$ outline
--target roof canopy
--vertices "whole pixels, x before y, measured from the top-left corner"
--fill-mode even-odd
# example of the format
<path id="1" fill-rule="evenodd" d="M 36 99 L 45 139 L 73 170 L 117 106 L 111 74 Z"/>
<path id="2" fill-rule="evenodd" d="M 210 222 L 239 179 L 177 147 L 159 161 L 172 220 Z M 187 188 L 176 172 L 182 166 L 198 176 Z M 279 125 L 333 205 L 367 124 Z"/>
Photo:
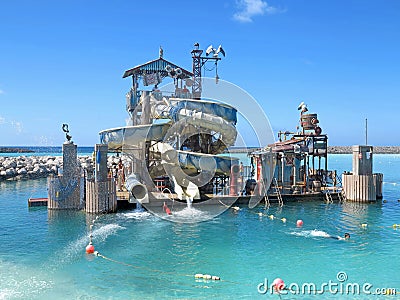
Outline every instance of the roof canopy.
<path id="1" fill-rule="evenodd" d="M 186 70 L 160 57 L 160 58 L 153 60 L 141 65 L 135 67 L 124 72 L 123 78 L 134 75 L 142 75 L 154 73 L 159 73 L 161 77 L 166 77 L 170 75 L 169 73 L 178 69 L 180 69 L 181 72 L 178 71 L 179 75 L 176 77 L 183 79 L 192 77 L 193 73 Z"/>

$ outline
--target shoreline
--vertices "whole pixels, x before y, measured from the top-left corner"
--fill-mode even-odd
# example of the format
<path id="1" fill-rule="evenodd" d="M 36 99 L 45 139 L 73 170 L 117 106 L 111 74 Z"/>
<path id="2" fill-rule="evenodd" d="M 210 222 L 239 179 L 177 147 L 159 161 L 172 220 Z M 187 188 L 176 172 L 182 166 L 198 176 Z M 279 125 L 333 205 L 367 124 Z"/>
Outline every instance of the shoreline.
<path id="1" fill-rule="evenodd" d="M 28 148 L 22 147 L 0 147 L 0 153 L 33 153 L 36 152 Z"/>
<path id="2" fill-rule="evenodd" d="M 400 154 L 400 146 L 373 146 L 373 153 L 376 154 Z M 328 146 L 328 153 L 331 154 L 352 154 L 352 146 Z"/>

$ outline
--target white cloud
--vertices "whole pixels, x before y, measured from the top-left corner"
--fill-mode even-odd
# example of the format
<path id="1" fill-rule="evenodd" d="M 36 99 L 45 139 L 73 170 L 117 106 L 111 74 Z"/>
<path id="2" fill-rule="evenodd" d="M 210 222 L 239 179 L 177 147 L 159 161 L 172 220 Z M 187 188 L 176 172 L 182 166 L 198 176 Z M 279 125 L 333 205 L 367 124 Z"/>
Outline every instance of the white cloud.
<path id="1" fill-rule="evenodd" d="M 283 11 L 275 7 L 271 6 L 266 2 L 261 0 L 237 0 L 237 6 L 239 11 L 234 14 L 233 18 L 237 21 L 244 23 L 248 23 L 253 21 L 253 17 L 258 15 L 271 14 L 282 12 Z"/>
<path id="2" fill-rule="evenodd" d="M 21 134 L 23 131 L 23 127 L 24 127 L 22 122 L 21 121 L 11 120 L 13 121 L 8 120 L 2 116 L 0 114 L 0 125 L 3 125 L 9 127 L 9 126 L 14 130 L 16 134 Z"/>
<path id="3" fill-rule="evenodd" d="M 16 130 L 17 134 L 18 134 L 22 133 L 23 129 L 23 125 L 22 122 L 16 121 L 11 121 L 11 123 L 12 127 Z"/>

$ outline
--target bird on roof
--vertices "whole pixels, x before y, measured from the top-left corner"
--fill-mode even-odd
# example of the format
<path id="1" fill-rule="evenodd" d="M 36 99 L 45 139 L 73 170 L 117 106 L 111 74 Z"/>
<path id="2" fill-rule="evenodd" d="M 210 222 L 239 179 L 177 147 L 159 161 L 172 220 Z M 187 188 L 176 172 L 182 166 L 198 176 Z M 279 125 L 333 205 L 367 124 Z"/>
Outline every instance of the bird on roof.
<path id="1" fill-rule="evenodd" d="M 211 54 L 212 52 L 214 57 L 218 57 L 218 54 L 221 53 L 225 58 L 225 52 L 220 44 L 216 50 L 211 44 L 206 50 L 206 54 L 207 56 Z"/>
<path id="2" fill-rule="evenodd" d="M 298 110 L 301 110 L 301 112 L 306 112 L 308 111 L 307 106 L 304 102 L 301 102 L 298 107 Z"/>

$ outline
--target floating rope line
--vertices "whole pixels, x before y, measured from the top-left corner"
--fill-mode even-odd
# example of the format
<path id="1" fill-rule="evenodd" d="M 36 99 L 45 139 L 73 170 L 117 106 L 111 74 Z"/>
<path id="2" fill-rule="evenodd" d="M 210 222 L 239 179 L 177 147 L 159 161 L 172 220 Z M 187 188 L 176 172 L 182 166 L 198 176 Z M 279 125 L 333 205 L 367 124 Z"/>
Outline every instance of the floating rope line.
<path id="1" fill-rule="evenodd" d="M 194 275 L 192 274 L 176 273 L 176 272 L 157 270 L 159 269 L 154 269 L 142 266 L 135 265 L 121 261 L 116 260 L 106 256 L 97 251 L 94 250 L 93 242 L 92 240 L 93 236 L 92 231 L 93 233 L 93 227 L 95 223 L 99 218 L 97 215 L 96 217 L 89 226 L 89 243 L 86 249 L 86 254 L 93 254 L 98 257 L 102 258 L 105 260 L 121 265 L 132 268 L 144 270 L 148 272 L 171 275 L 187 277 L 193 277 L 197 280 L 202 279 L 207 281 L 222 281 L 220 277 L 215 275 L 204 274 L 198 273 Z M 227 282 L 229 281 L 224 281 Z"/>
<path id="2" fill-rule="evenodd" d="M 157 273 L 161 274 L 178 276 L 189 277 L 193 278 L 197 280 L 201 279 L 206 280 L 206 282 L 212 281 L 215 282 L 223 282 L 232 284 L 252 286 L 255 284 L 252 284 L 221 279 L 219 276 L 199 273 L 193 275 L 193 274 L 178 273 L 170 271 L 165 271 L 157 269 L 154 269 L 143 266 L 135 265 L 114 259 L 106 256 L 97 251 L 94 251 L 94 255 L 103 259 L 107 261 L 115 263 L 124 266 L 136 269 L 140 269 L 149 272 Z"/>
<path id="3" fill-rule="evenodd" d="M 198 273 L 194 274 L 178 273 L 170 271 L 165 271 L 151 268 L 143 266 L 136 265 L 121 261 L 108 257 L 102 254 L 98 251 L 94 251 L 94 246 L 93 248 L 93 252 L 89 253 L 101 258 L 107 261 L 127 267 L 137 269 L 143 270 L 149 272 L 155 273 L 193 278 L 198 282 L 200 282 L 199 280 L 204 283 L 211 282 L 223 282 L 231 284 L 249 286 L 253 287 L 254 283 L 239 282 L 235 281 L 221 279 L 219 276 L 207 274 Z M 93 236 L 92 233 L 94 224 L 98 220 L 100 216 L 96 216 L 92 223 L 89 227 L 90 232 L 89 235 L 89 245 L 93 246 L 92 245 L 92 240 Z M 327 293 L 338 293 L 325 288 L 318 290 L 310 290 L 310 293 L 320 294 Z M 387 293 L 381 295 L 396 295 L 400 294 L 396 289 L 392 288 L 386 288 Z M 273 214 L 268 215 L 261 212 L 255 213 L 260 216 L 266 216 L 271 220 L 280 219 Z M 400 224 L 394 224 L 391 226 L 378 226 L 376 227 L 387 228 L 400 229 Z M 288 222 L 286 218 L 282 217 L 280 220 L 284 223 L 290 223 L 294 224 L 298 227 L 298 222 L 303 220 L 297 220 L 297 222 Z M 298 291 L 292 289 L 284 288 L 288 292 L 296 294 Z M 279 291 L 274 291 L 273 294 L 277 294 L 281 300 L 283 294 L 280 294 Z M 363 223 L 359 225 L 363 228 L 367 228 L 369 224 Z M 222 205 L 229 208 L 230 206 L 226 204 L 219 200 Z"/>
<path id="4" fill-rule="evenodd" d="M 231 206 L 227 205 L 220 200 L 219 201 L 218 199 L 219 203 L 228 208 L 232 208 L 233 210 L 238 211 L 240 210 L 240 207 L 236 206 Z"/>
<path id="5" fill-rule="evenodd" d="M 198 273 L 194 275 L 193 274 L 175 273 L 177 272 L 158 270 L 160 269 L 154 269 L 142 266 L 135 265 L 121 261 L 116 260 L 101 254 L 97 251 L 96 250 L 93 254 L 108 261 L 128 267 L 144 270 L 149 272 L 178 276 L 191 277 L 197 279 L 202 279 L 216 281 L 222 281 L 219 276 L 206 274 L 202 274 Z M 229 281 L 224 281 L 227 282 Z"/>
<path id="6" fill-rule="evenodd" d="M 192 274 L 179 273 L 168 271 L 164 271 L 150 268 L 142 266 L 135 265 L 121 261 L 116 260 L 101 254 L 95 250 L 94 255 L 103 259 L 107 261 L 131 268 L 144 270 L 150 272 L 169 275 L 188 277 L 194 278 L 197 283 L 218 282 L 244 286 L 254 287 L 254 283 L 239 282 L 235 281 L 228 280 L 224 280 L 219 277 L 214 275 L 204 274 L 198 273 L 194 275 Z M 336 295 L 338 291 L 331 290 L 327 288 L 313 290 L 313 289 L 306 290 L 311 294 L 315 295 L 327 293 Z M 281 300 L 281 296 L 296 295 L 299 293 L 299 290 L 286 288 L 282 288 L 288 293 L 282 294 L 277 290 L 274 289 L 272 293 L 278 295 Z M 379 295 L 399 295 L 400 293 L 396 288 L 385 288 L 385 292 Z M 268 286 L 264 293 L 266 294 L 268 291 Z M 373 295 L 377 295 L 379 294 L 371 294 Z"/>
<path id="7" fill-rule="evenodd" d="M 384 226 L 380 225 L 372 226 L 372 228 L 384 228 L 382 229 L 389 228 L 393 228 L 395 230 L 400 229 L 400 224 L 392 224 L 394 225 L 390 225 Z M 371 228 L 369 227 L 371 226 L 366 223 L 363 223 L 359 225 L 361 226 L 360 227 L 366 230 L 367 228 Z"/>

